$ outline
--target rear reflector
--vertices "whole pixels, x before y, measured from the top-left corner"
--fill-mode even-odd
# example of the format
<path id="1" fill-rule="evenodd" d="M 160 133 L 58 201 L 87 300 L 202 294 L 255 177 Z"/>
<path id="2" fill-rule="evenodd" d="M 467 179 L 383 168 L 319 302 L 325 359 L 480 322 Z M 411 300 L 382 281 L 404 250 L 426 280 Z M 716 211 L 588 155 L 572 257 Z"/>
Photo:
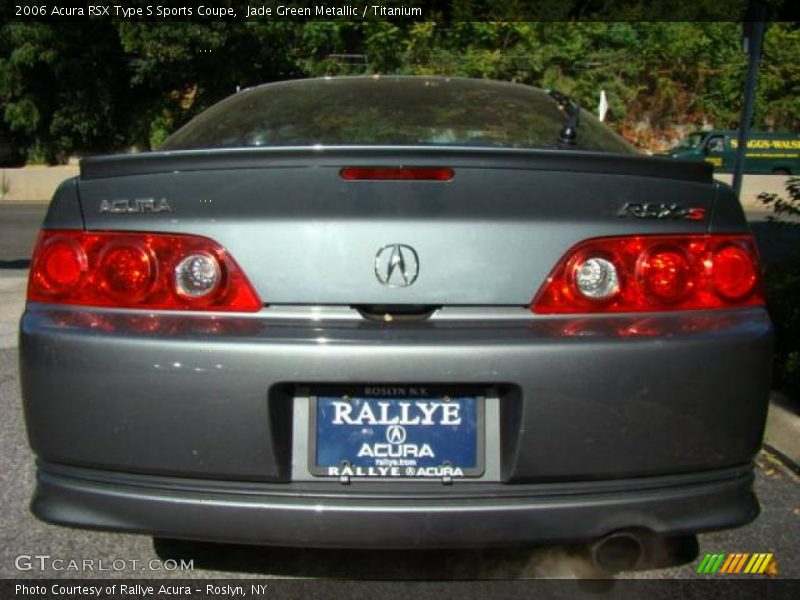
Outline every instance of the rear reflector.
<path id="1" fill-rule="evenodd" d="M 239 267 L 228 253 L 214 241 L 198 236 L 166 234 L 114 232 L 88 232 L 69 230 L 46 230 L 40 234 L 32 261 L 27 294 L 28 301 L 58 304 L 145 309 L 230 311 L 254 312 L 260 310 L 262 303 Z"/>
<path id="2" fill-rule="evenodd" d="M 345 167 L 340 170 L 340 176 L 346 180 L 419 180 L 442 181 L 451 181 L 454 177 L 454 172 L 452 168 L 438 167 Z"/>
<path id="3" fill-rule="evenodd" d="M 758 255 L 751 235 L 665 235 L 598 238 L 583 242 L 572 248 L 558 264 L 530 306 L 533 312 L 543 314 L 603 313 L 713 309 L 764 305 L 758 274 Z"/>

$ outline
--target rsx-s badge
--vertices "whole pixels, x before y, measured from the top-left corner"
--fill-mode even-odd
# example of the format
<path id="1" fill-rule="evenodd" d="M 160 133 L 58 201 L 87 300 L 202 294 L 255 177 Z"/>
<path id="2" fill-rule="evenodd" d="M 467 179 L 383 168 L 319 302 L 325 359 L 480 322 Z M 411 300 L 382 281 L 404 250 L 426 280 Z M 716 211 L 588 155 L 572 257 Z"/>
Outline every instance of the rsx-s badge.
<path id="1" fill-rule="evenodd" d="M 664 203 L 626 203 L 619 211 L 618 216 L 622 218 L 627 217 L 631 217 L 641 219 L 681 219 L 697 221 L 703 220 L 706 216 L 706 208 L 702 207 L 685 207 L 679 204 L 675 203 L 668 204 Z"/>
<path id="2" fill-rule="evenodd" d="M 126 199 L 102 200 L 99 209 L 99 213 L 122 214 L 138 214 L 147 213 L 174 212 L 172 208 L 165 198 L 156 199 L 154 198 L 138 198 L 136 199 Z"/>

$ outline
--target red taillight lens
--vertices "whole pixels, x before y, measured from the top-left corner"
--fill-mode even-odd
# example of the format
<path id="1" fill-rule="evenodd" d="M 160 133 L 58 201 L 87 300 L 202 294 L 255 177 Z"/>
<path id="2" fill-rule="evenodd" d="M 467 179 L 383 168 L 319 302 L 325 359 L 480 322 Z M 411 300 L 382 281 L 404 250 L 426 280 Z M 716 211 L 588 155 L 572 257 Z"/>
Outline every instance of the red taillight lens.
<path id="1" fill-rule="evenodd" d="M 561 260 L 531 304 L 532 311 L 543 314 L 608 313 L 678 310 L 691 310 L 764 305 L 764 299 L 758 282 L 758 256 L 751 235 L 670 235 L 666 236 L 631 236 L 592 239 L 577 245 Z M 607 291 L 597 294 L 598 289 Z"/>
<path id="2" fill-rule="evenodd" d="M 418 180 L 441 181 L 451 181 L 454 177 L 454 173 L 453 169 L 444 167 L 345 167 L 340 170 L 340 176 L 346 180 Z"/>
<path id="3" fill-rule="evenodd" d="M 675 245 L 664 247 L 656 248 L 642 256 L 639 266 L 639 279 L 646 293 L 658 302 L 672 303 L 680 301 L 688 294 L 692 287 L 695 279 L 693 275 L 689 259 L 681 248 Z"/>
<path id="4" fill-rule="evenodd" d="M 125 308 L 178 310 L 258 311 L 262 303 L 239 267 L 228 253 L 216 243 L 206 238 L 186 235 L 140 233 L 61 231 L 48 230 L 41 233 L 33 257 L 27 295 L 29 301 L 63 304 Z"/>
<path id="5" fill-rule="evenodd" d="M 99 283 L 104 292 L 114 299 L 123 301 L 128 300 L 138 301 L 147 296 L 155 282 L 156 276 L 156 269 L 155 260 L 143 245 L 129 241 L 123 244 L 109 247 L 102 252 L 99 261 Z"/>
<path id="6" fill-rule="evenodd" d="M 718 294 L 730 300 L 736 300 L 747 296 L 754 288 L 758 280 L 756 266 L 746 250 L 739 246 L 730 243 L 718 249 L 713 256 L 714 269 L 713 274 L 713 283 Z"/>
<path id="7" fill-rule="evenodd" d="M 31 271 L 31 278 L 42 293 L 52 298 L 62 296 L 75 289 L 80 283 L 87 269 L 86 257 L 81 246 L 70 237 L 56 238 L 41 240 L 37 249 L 38 261 L 38 269 Z"/>

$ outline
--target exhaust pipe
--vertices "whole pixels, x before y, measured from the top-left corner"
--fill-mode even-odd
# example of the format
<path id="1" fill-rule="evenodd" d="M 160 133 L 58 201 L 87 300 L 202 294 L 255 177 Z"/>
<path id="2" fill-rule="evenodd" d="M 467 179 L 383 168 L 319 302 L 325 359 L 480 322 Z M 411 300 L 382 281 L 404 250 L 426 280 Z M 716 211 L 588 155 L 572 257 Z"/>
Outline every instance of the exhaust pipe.
<path id="1" fill-rule="evenodd" d="M 591 561 L 595 568 L 605 573 L 614 574 L 640 568 L 644 561 L 646 543 L 639 534 L 628 532 L 616 532 L 599 539 L 590 545 L 589 549 Z"/>

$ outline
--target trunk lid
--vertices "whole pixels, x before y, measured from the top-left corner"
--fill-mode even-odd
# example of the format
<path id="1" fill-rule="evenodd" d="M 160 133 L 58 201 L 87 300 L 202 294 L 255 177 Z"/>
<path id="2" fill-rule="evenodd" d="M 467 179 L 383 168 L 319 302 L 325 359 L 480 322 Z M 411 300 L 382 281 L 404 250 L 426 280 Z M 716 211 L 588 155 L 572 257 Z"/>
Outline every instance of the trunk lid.
<path id="1" fill-rule="evenodd" d="M 79 191 L 86 229 L 190 233 L 210 237 L 228 249 L 267 304 L 403 305 L 523 305 L 528 304 L 559 259 L 571 246 L 587 238 L 624 234 L 695 233 L 707 231 L 708 220 L 619 216 L 627 203 L 704 208 L 709 217 L 714 193 L 708 164 L 590 153 L 471 149 L 330 148 L 322 150 L 307 149 L 200 151 L 92 158 L 83 161 Z M 339 174 L 343 166 L 398 166 L 402 165 L 451 167 L 456 173 L 451 181 L 344 181 Z M 395 271 L 389 285 L 382 283 L 398 249 L 409 274 L 419 267 L 412 284 L 403 287 Z"/>

